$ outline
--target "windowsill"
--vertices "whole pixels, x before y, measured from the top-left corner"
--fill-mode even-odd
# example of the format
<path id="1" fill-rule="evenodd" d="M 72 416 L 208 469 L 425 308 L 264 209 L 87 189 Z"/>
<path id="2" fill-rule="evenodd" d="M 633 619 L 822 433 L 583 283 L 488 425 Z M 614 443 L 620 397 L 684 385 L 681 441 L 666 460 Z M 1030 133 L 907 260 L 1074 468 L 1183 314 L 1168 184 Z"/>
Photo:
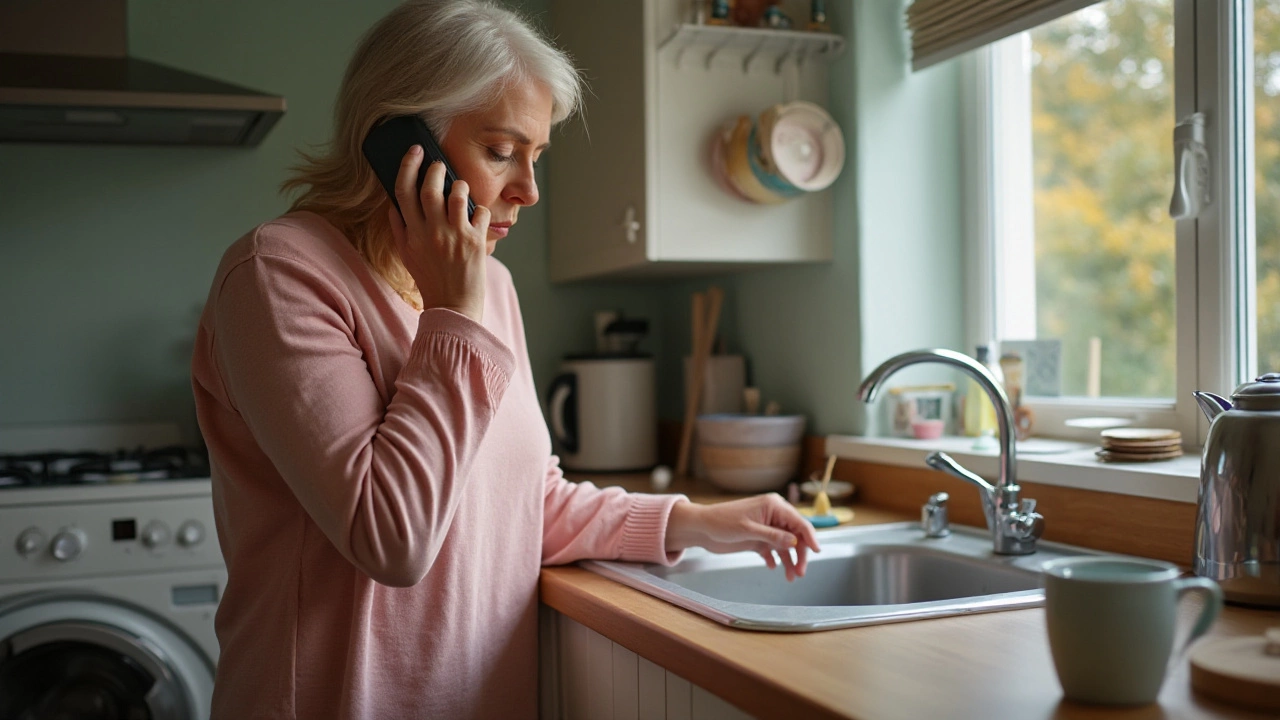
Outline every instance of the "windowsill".
<path id="1" fill-rule="evenodd" d="M 1189 453 L 1173 460 L 1143 463 L 1104 463 L 1096 457 L 1097 445 L 1079 442 L 1033 438 L 1017 444 L 1017 474 L 1020 481 L 1192 503 L 1198 502 L 1200 459 L 1197 454 Z M 974 437 L 945 437 L 934 440 L 920 440 L 892 437 L 867 437 L 843 435 L 827 435 L 825 453 L 845 459 L 913 467 L 924 467 L 924 457 L 934 450 L 944 451 L 966 468 L 988 479 L 997 477 L 999 451 L 979 452 L 973 451 Z"/>

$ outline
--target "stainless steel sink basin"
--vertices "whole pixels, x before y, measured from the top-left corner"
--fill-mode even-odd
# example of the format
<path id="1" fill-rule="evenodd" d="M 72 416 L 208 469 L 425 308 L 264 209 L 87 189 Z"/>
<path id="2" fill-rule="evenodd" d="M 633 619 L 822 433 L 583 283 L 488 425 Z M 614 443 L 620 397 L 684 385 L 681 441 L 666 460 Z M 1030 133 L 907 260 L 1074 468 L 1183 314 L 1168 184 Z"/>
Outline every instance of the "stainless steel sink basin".
<path id="1" fill-rule="evenodd" d="M 1042 541 L 1035 554 L 1019 556 L 994 555 L 988 531 L 954 526 L 948 538 L 926 538 L 915 522 L 838 528 L 818 533 L 823 552 L 810 555 L 806 576 L 788 584 L 781 570 L 769 570 L 756 553 L 713 554 L 699 548 L 691 549 L 676 566 L 584 560 L 582 567 L 732 627 L 768 631 L 801 632 L 1040 606 L 1044 601 L 1041 565 L 1050 560 L 1067 556 L 1100 554 L 1089 550 Z"/>

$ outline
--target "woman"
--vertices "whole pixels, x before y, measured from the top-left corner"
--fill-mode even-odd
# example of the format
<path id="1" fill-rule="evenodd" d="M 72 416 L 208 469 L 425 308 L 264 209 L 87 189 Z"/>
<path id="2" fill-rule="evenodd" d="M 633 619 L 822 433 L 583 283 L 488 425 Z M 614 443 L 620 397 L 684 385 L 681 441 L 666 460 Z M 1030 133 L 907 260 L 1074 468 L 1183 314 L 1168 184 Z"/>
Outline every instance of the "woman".
<path id="1" fill-rule="evenodd" d="M 554 125 L 579 106 L 579 76 L 568 61 L 511 12 L 473 0 L 410 0 L 384 19 L 363 39 L 348 68 L 338 100 L 335 138 L 325 154 L 309 158 L 285 187 L 302 191 L 289 214 L 256 228 L 231 246 L 217 271 L 198 332 L 192 371 L 198 418 L 212 458 L 217 530 L 230 576 L 216 619 L 221 654 L 213 700 L 215 718 L 535 717 L 537 581 L 540 566 L 593 557 L 669 563 L 694 544 L 716 551 L 755 550 L 792 578 L 804 574 L 807 549 L 819 549 L 810 526 L 776 495 L 696 507 L 680 496 L 633 495 L 564 481 L 551 448 L 532 379 L 519 309 L 509 272 L 489 254 L 539 196 L 533 170 Z M 426 118 L 460 179 L 443 198 L 443 165 L 431 164 L 420 192 L 413 185 L 424 156 L 416 147 L 404 157 L 397 183 L 398 213 L 360 154 L 362 138 L 381 118 L 410 113 Z M 465 211 L 468 192 L 478 208 L 470 222 Z"/>

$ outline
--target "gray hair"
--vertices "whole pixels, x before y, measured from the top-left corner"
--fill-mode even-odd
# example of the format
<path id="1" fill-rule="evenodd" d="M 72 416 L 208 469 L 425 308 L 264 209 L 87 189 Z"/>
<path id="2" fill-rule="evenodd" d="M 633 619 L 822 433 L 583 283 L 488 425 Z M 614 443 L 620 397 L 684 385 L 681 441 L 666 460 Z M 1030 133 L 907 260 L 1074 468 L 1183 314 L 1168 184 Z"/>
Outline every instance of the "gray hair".
<path id="1" fill-rule="evenodd" d="M 583 81 L 568 55 L 548 42 L 518 13 L 485 0 L 406 0 L 371 28 L 361 40 L 347 68 L 336 103 L 334 136 L 326 148 L 315 155 L 302 152 L 302 161 L 281 186 L 285 192 L 301 190 L 290 210 L 309 210 L 322 215 L 341 230 L 369 262 L 407 300 L 417 295 L 411 278 L 401 263 L 383 218 L 387 195 L 363 157 L 361 146 L 366 135 L 383 117 L 420 114 L 442 143 L 454 119 L 464 113 L 485 109 L 513 84 L 543 82 L 552 93 L 552 125 L 558 124 L 581 110 Z"/>
<path id="2" fill-rule="evenodd" d="M 533 81 L 545 83 L 553 97 L 552 124 L 557 124 L 581 109 L 582 79 L 567 55 L 544 40 L 525 19 L 512 10 L 481 0 L 410 0 L 397 7 L 366 34 L 347 69 L 337 110 L 340 120 L 362 118 L 365 132 L 381 117 L 416 113 L 422 115 L 438 138 L 444 138 L 453 119 L 463 113 L 483 109 L 512 84 Z"/>

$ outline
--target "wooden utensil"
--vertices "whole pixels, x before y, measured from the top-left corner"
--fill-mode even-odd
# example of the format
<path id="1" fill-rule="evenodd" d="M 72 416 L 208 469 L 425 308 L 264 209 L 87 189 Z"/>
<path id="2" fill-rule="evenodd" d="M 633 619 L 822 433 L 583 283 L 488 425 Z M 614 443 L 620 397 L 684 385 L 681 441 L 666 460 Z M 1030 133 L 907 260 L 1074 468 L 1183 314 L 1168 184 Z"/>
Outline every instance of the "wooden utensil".
<path id="1" fill-rule="evenodd" d="M 684 421 L 676 469 L 677 476 L 687 476 L 694 425 L 701 399 L 706 366 L 714 341 L 723 299 L 723 292 L 719 287 L 711 286 L 705 293 L 693 293 L 693 310 L 694 340 L 690 389 L 686 398 Z"/>
<path id="2" fill-rule="evenodd" d="M 821 487 L 814 500 L 814 516 L 826 516 L 831 514 L 831 505 L 827 490 L 836 459 L 834 454 L 829 456 L 821 482 Z"/>

